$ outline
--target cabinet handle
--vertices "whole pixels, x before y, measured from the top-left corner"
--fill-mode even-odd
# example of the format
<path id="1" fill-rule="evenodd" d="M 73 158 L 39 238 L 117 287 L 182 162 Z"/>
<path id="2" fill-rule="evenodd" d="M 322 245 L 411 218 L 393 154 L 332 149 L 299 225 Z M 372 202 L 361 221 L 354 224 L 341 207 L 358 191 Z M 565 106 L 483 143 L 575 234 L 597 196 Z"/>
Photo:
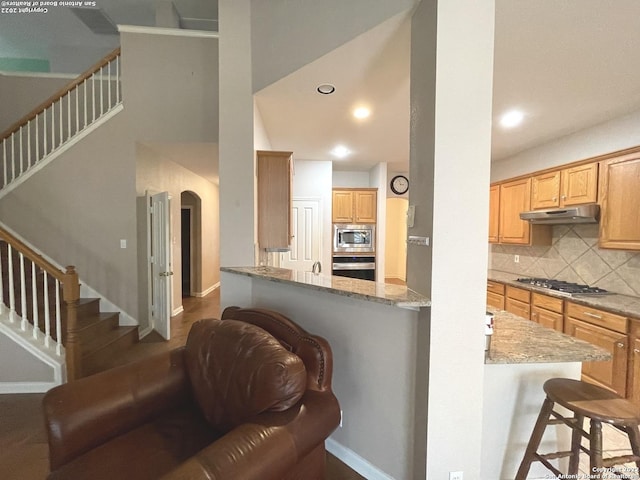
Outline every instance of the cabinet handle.
<path id="1" fill-rule="evenodd" d="M 640 349 L 636 349 L 638 348 L 634 349 L 634 353 L 638 354 L 639 352 L 640 354 Z"/>
<path id="2" fill-rule="evenodd" d="M 624 348 L 625 346 L 625 344 L 621 342 L 618 342 L 617 345 L 618 348 Z"/>
<path id="3" fill-rule="evenodd" d="M 600 315 L 588 312 L 583 312 L 584 315 L 593 318 L 598 319 L 602 319 L 602 316 Z"/>
<path id="4" fill-rule="evenodd" d="M 566 199 L 566 195 L 563 194 L 561 197 L 563 201 L 564 200 Z"/>
<path id="5" fill-rule="evenodd" d="M 557 201 L 557 197 L 555 195 L 552 199 L 554 202 Z"/>

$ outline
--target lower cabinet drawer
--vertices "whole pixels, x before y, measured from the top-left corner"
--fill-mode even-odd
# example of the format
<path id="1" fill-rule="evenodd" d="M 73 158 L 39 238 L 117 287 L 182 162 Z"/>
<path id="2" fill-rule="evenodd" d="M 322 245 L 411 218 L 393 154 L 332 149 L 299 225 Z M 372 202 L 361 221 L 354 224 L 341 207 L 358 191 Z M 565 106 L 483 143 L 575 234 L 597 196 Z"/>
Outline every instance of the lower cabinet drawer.
<path id="1" fill-rule="evenodd" d="M 487 305 L 504 311 L 505 305 L 505 301 L 504 296 L 490 291 L 487 291 Z"/>
<path id="2" fill-rule="evenodd" d="M 531 320 L 534 321 L 547 328 L 553 329 L 563 333 L 564 330 L 564 316 L 560 313 L 555 312 L 544 309 L 538 306 L 534 305 L 531 308 Z"/>
<path id="3" fill-rule="evenodd" d="M 505 300 L 505 310 L 518 316 L 530 320 L 530 307 L 528 301 L 527 303 L 511 298 L 507 297 Z"/>

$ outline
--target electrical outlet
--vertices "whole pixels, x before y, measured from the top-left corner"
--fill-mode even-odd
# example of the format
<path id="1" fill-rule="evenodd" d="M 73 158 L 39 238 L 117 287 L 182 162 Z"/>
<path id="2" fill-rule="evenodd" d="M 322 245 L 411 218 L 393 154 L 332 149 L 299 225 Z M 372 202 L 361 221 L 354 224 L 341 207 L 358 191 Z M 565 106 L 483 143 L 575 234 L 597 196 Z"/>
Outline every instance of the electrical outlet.
<path id="1" fill-rule="evenodd" d="M 340 416 L 339 427 L 342 427 L 343 425 L 343 410 L 340 410 Z"/>
<path id="2" fill-rule="evenodd" d="M 450 472 L 449 475 L 449 480 L 463 480 L 463 473 L 462 471 L 458 471 L 456 472 Z"/>
<path id="3" fill-rule="evenodd" d="M 519 263 L 520 261 L 519 255 L 514 255 L 514 263 Z"/>

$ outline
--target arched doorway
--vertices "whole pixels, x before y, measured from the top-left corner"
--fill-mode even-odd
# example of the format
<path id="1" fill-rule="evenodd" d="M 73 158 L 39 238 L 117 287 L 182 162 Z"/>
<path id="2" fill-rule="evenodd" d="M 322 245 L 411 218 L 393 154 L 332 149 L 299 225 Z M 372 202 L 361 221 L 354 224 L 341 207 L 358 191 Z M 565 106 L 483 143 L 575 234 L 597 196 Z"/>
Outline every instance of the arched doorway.
<path id="1" fill-rule="evenodd" d="M 201 199 L 197 194 L 191 191 L 183 191 L 181 194 L 181 220 L 180 227 L 181 251 L 182 297 L 194 296 L 194 292 L 200 292 L 202 289 L 202 256 L 201 251 L 202 239 L 201 216 Z"/>

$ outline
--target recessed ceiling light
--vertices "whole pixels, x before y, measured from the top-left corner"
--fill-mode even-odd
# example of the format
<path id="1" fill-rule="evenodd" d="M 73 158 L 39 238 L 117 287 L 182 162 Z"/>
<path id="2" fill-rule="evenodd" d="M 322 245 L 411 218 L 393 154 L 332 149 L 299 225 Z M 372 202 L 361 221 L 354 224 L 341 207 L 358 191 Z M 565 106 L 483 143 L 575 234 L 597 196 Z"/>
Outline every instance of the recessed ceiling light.
<path id="1" fill-rule="evenodd" d="M 521 124 L 524 118 L 524 114 L 520 111 L 516 110 L 512 110 L 502 115 L 500 122 L 501 126 L 508 128 L 512 128 Z"/>
<path id="2" fill-rule="evenodd" d="M 361 119 L 367 118 L 370 114 L 371 113 L 369 109 L 365 107 L 357 107 L 353 112 L 354 117 Z"/>
<path id="3" fill-rule="evenodd" d="M 334 93 L 335 91 L 335 86 L 327 83 L 328 84 L 322 84 L 317 87 L 317 92 L 324 95 L 328 95 Z"/>
<path id="4" fill-rule="evenodd" d="M 337 145 L 331 152 L 335 157 L 340 158 L 344 158 L 350 154 L 350 150 L 346 147 L 342 145 Z"/>

